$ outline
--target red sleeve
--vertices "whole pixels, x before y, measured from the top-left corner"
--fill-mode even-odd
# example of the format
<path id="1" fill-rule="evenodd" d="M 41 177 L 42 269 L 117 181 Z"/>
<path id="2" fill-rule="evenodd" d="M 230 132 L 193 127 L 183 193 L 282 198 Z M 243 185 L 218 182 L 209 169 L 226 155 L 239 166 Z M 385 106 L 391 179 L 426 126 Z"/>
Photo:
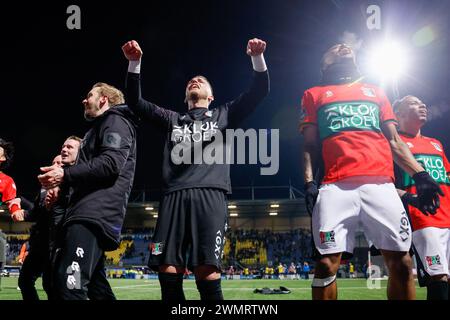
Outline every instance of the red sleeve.
<path id="1" fill-rule="evenodd" d="M 447 157 L 445 153 L 445 150 L 443 149 L 444 150 L 443 153 L 444 166 L 447 174 L 449 177 L 450 173 L 450 164 Z M 441 145 L 442 147 L 442 144 Z"/>
<path id="2" fill-rule="evenodd" d="M 14 179 L 8 179 L 7 183 L 5 184 L 5 188 L 2 193 L 2 202 L 5 202 L 13 199 L 16 198 L 16 186 L 13 180 Z"/>
<path id="3" fill-rule="evenodd" d="M 317 113 L 315 109 L 314 99 L 313 96 L 309 90 L 307 90 L 303 95 L 301 103 L 301 108 L 300 127 L 300 131 L 302 131 L 303 127 L 310 124 L 317 125 Z"/>
<path id="4" fill-rule="evenodd" d="M 383 90 L 379 89 L 378 92 L 378 96 L 380 100 L 380 122 L 382 123 L 386 122 L 391 121 L 397 124 L 397 119 L 394 113 L 393 109 L 389 100 L 383 91 Z"/>
<path id="5" fill-rule="evenodd" d="M 20 259 L 24 260 L 26 256 L 27 248 L 26 243 L 23 243 L 23 244 L 20 250 L 19 257 L 18 255 L 19 259 Z"/>
<path id="6" fill-rule="evenodd" d="M 15 183 L 11 177 L 7 182 L 3 191 L 3 193 L 2 202 L 6 202 L 7 205 L 11 214 L 20 209 L 21 209 L 20 204 L 20 202 L 16 201 L 10 201 L 16 198 L 16 187 Z"/>

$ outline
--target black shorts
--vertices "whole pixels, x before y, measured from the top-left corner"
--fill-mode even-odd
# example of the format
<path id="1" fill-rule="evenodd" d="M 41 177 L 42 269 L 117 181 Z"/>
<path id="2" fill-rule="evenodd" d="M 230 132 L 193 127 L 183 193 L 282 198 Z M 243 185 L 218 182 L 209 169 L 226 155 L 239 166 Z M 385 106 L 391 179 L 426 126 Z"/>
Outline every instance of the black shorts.
<path id="1" fill-rule="evenodd" d="M 227 223 L 227 206 L 225 192 L 219 189 L 205 188 L 192 188 L 175 191 L 163 196 L 160 206 L 156 228 L 152 242 L 149 263 L 149 267 L 156 271 L 160 265 L 171 265 L 185 267 L 191 270 L 200 265 L 214 265 L 220 270 L 221 266 Z"/>

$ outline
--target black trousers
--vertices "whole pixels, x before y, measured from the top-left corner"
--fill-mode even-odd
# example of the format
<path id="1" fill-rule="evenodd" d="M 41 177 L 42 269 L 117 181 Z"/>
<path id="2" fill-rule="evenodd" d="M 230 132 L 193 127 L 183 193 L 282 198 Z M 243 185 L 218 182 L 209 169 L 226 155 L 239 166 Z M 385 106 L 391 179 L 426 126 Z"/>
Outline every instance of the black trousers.
<path id="1" fill-rule="evenodd" d="M 55 292 L 55 298 L 63 300 L 115 300 L 115 296 L 107 280 L 104 266 L 105 258 L 104 253 L 99 244 L 98 237 L 96 236 L 97 230 L 88 224 L 74 223 L 66 227 L 63 232 L 62 243 L 58 244 L 58 248 L 56 252 L 54 280 Z"/>
<path id="2" fill-rule="evenodd" d="M 30 301 L 34 301 L 39 300 L 39 296 L 35 287 L 35 283 L 38 278 L 42 276 L 42 281 L 43 287 L 49 297 L 51 289 L 50 281 L 51 277 L 50 272 L 50 265 L 48 248 L 40 248 L 36 247 L 31 249 L 25 259 L 19 274 L 18 285 L 21 290 L 23 300 Z"/>

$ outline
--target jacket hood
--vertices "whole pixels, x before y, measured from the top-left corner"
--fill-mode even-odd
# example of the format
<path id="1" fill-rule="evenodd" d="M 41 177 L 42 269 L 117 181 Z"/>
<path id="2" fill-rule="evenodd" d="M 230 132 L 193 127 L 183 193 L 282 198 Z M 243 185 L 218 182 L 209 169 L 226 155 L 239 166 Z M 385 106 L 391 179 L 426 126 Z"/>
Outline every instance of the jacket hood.
<path id="1" fill-rule="evenodd" d="M 110 114 L 116 114 L 121 116 L 129 120 L 135 128 L 137 127 L 138 119 L 138 118 L 131 110 L 126 104 L 121 104 L 112 107 L 105 112 L 102 116 L 101 116 L 97 118 L 101 118 Z"/>

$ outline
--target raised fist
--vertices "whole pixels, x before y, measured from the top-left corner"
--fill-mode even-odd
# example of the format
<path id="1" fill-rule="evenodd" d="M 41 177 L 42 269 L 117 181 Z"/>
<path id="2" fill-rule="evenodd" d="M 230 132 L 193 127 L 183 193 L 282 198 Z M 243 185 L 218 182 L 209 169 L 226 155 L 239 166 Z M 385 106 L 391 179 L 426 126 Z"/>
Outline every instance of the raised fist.
<path id="1" fill-rule="evenodd" d="M 138 43 L 134 40 L 126 42 L 122 47 L 122 50 L 126 58 L 130 61 L 136 61 L 140 60 L 143 54 L 143 52 Z"/>
<path id="2" fill-rule="evenodd" d="M 265 52 L 266 46 L 266 42 L 260 39 L 254 38 L 250 40 L 249 39 L 247 47 L 246 52 L 249 56 L 255 56 L 260 55 Z"/>

